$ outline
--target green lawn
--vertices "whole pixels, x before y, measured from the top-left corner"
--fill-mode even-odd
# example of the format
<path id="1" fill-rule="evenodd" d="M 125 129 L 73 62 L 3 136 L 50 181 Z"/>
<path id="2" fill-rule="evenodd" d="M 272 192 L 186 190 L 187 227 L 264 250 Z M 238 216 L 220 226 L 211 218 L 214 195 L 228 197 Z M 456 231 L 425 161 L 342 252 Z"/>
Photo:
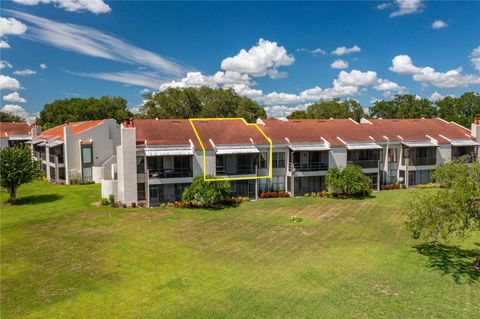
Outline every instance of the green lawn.
<path id="1" fill-rule="evenodd" d="M 297 199 L 271 199 L 245 203 L 238 207 L 221 210 L 145 209 L 115 209 L 91 206 L 99 197 L 99 185 L 60 186 L 37 182 L 20 188 L 19 197 L 23 204 L 17 207 L 1 207 L 1 318 L 265 318 L 475 318 L 480 312 L 480 274 L 470 266 L 480 247 L 480 234 L 459 247 L 454 243 L 444 246 L 429 245 L 410 239 L 403 226 L 402 204 L 411 191 L 400 190 L 375 193 L 371 200 L 342 200 L 311 198 Z M 296 224 L 289 223 L 290 215 L 302 216 L 303 222 Z"/>

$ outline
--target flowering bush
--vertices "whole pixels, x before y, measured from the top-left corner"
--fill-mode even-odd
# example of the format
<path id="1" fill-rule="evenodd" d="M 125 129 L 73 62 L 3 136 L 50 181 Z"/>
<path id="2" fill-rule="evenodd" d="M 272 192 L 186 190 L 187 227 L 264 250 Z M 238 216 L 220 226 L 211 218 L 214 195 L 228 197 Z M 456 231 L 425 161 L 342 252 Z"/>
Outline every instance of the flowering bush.
<path id="1" fill-rule="evenodd" d="M 446 185 L 438 183 L 429 183 L 427 184 L 423 184 L 417 185 L 417 188 L 425 189 L 426 188 L 446 188 Z"/>
<path id="2" fill-rule="evenodd" d="M 392 184 L 390 185 L 382 185 L 381 188 L 383 190 L 390 190 L 395 189 L 399 189 L 402 187 L 398 184 Z"/>
<path id="3" fill-rule="evenodd" d="M 279 191 L 281 192 L 263 192 L 258 196 L 261 198 L 270 198 L 285 197 L 289 197 L 289 193 L 287 192 L 283 192 Z"/>
<path id="4" fill-rule="evenodd" d="M 309 193 L 304 194 L 305 197 L 332 197 L 332 193 L 327 191 L 323 191 L 319 192 L 315 192 Z"/>

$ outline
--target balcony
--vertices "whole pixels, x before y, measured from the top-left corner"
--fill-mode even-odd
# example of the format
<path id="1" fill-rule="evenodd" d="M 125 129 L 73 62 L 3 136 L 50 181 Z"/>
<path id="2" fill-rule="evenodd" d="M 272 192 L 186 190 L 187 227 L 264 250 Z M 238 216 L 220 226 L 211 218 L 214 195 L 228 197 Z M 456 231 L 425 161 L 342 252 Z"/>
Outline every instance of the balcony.
<path id="1" fill-rule="evenodd" d="M 63 155 L 49 155 L 49 162 L 53 164 L 59 163 L 57 164 L 63 164 L 64 162 Z M 56 161 L 57 158 L 57 163 Z"/>
<path id="2" fill-rule="evenodd" d="M 222 166 L 217 166 L 216 169 L 216 175 L 252 175 L 256 174 L 256 172 L 255 167 L 249 164 L 245 165 L 237 165 L 237 166 L 227 170 Z"/>
<path id="3" fill-rule="evenodd" d="M 410 158 L 409 161 L 409 165 L 414 166 L 421 166 L 436 165 L 436 157 L 419 157 L 415 158 Z"/>
<path id="4" fill-rule="evenodd" d="M 150 179 L 167 178 L 176 178 L 193 177 L 193 172 L 191 168 L 160 168 L 158 169 L 148 169 L 148 175 Z"/>
<path id="5" fill-rule="evenodd" d="M 295 163 L 290 163 L 290 171 L 294 172 L 295 171 L 307 172 L 312 171 L 324 171 L 328 170 L 328 164 L 320 162 L 301 163 L 293 162 Z"/>
<path id="6" fill-rule="evenodd" d="M 355 161 L 349 161 L 348 160 L 347 165 L 353 165 L 358 166 L 361 168 L 366 169 L 379 168 L 379 160 L 359 160 Z"/>
<path id="7" fill-rule="evenodd" d="M 35 151 L 34 150 L 33 155 L 36 159 L 39 159 L 46 160 L 46 153 L 37 151 Z"/>

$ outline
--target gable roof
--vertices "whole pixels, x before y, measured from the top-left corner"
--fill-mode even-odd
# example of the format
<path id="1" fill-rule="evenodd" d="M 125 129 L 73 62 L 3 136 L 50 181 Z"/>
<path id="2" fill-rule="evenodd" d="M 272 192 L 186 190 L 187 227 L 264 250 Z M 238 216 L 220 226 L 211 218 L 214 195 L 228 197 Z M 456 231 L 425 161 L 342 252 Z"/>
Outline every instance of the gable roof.
<path id="1" fill-rule="evenodd" d="M 31 126 L 26 122 L 0 122 L 0 137 L 18 136 L 22 136 L 31 135 Z"/>
<path id="2" fill-rule="evenodd" d="M 81 133 L 98 125 L 102 124 L 107 120 L 89 120 L 91 121 L 72 122 L 68 124 L 64 124 L 54 127 L 43 132 L 34 138 L 36 139 L 47 140 L 64 140 L 64 129 L 67 125 L 71 127 L 72 133 L 74 135 Z"/>
<path id="3" fill-rule="evenodd" d="M 136 131 L 136 141 L 138 146 L 145 146 L 145 140 L 147 145 L 155 145 L 159 146 L 166 145 L 190 145 L 190 140 L 194 143 L 195 147 L 199 149 L 201 148 L 196 138 L 192 127 L 187 119 L 136 119 L 134 120 Z"/>

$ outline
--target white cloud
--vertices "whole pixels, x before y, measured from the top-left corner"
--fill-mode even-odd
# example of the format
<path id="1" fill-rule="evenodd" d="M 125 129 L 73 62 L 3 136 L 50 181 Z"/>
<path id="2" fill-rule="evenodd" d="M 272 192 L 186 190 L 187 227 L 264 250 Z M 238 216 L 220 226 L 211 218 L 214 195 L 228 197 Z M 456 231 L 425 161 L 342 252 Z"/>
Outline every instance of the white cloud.
<path id="1" fill-rule="evenodd" d="M 392 4 L 390 3 L 382 3 L 378 5 L 377 4 L 377 9 L 382 10 L 383 10 L 392 6 Z"/>
<path id="2" fill-rule="evenodd" d="M 27 26 L 14 18 L 6 18 L 0 17 L 0 36 L 9 35 L 20 35 L 26 32 L 27 30 Z"/>
<path id="3" fill-rule="evenodd" d="M 8 104 L 4 105 L 0 110 L 0 111 L 19 116 L 20 117 L 30 122 L 34 122 L 35 118 L 35 115 L 32 115 L 27 112 L 24 108 L 18 105 L 11 104 Z"/>
<path id="4" fill-rule="evenodd" d="M 139 93 L 142 95 L 143 95 L 147 94 L 151 92 L 151 90 L 147 88 L 142 89 Z"/>
<path id="5" fill-rule="evenodd" d="M 349 64 L 347 63 L 349 62 L 340 59 L 336 60 L 331 64 L 331 68 L 338 69 L 343 69 L 348 68 Z"/>
<path id="6" fill-rule="evenodd" d="M 269 118 L 285 118 L 291 114 L 293 112 L 299 110 L 304 110 L 305 108 L 304 106 L 300 106 L 290 107 L 283 105 L 275 105 L 273 106 L 269 106 L 265 107 L 265 110 Z"/>
<path id="7" fill-rule="evenodd" d="M 141 72 L 137 73 L 126 71 L 122 71 L 118 72 L 106 72 L 88 73 L 82 72 L 78 73 L 72 72 L 68 72 L 75 75 L 103 80 L 116 82 L 143 87 L 147 87 L 155 89 L 158 89 L 160 85 L 165 79 L 160 77 L 156 74 L 151 72 Z"/>
<path id="8" fill-rule="evenodd" d="M 3 96 L 3 100 L 7 101 L 8 102 L 19 103 L 23 103 L 27 102 L 27 100 L 21 97 L 19 93 L 17 92 L 13 92 L 7 95 Z"/>
<path id="9" fill-rule="evenodd" d="M 394 82 L 390 81 L 386 79 L 379 79 L 377 83 L 373 88 L 379 91 L 400 91 L 400 92 L 405 90 L 405 87 L 401 86 Z"/>
<path id="10" fill-rule="evenodd" d="M 422 1 L 423 0 L 395 0 L 394 2 L 398 10 L 390 14 L 390 17 L 394 17 L 406 15 L 414 13 L 421 12 L 423 6 Z"/>
<path id="11" fill-rule="evenodd" d="M 37 5 L 40 3 L 47 4 L 51 3 L 58 7 L 70 12 L 85 11 L 89 11 L 96 14 L 103 13 L 107 13 L 111 11 L 111 8 L 102 0 L 14 0 L 14 2 L 30 6 Z"/>
<path id="12" fill-rule="evenodd" d="M 6 41 L 2 40 L 0 40 L 0 49 L 5 49 L 10 48 L 10 46 Z"/>
<path id="13" fill-rule="evenodd" d="M 445 28 L 449 25 L 447 23 L 441 20 L 435 20 L 434 22 L 433 20 L 432 26 L 431 24 L 432 29 L 440 29 Z"/>
<path id="14" fill-rule="evenodd" d="M 143 65 L 164 73 L 179 76 L 185 73 L 186 69 L 175 62 L 160 56 L 152 52 L 140 48 L 93 28 L 84 26 L 67 23 L 62 23 L 14 10 L 3 10 L 6 12 L 18 18 L 26 21 L 32 24 L 29 28 L 29 32 L 24 35 L 25 38 L 35 41 L 48 44 L 61 49 L 95 57 L 137 65 Z"/>
<path id="15" fill-rule="evenodd" d="M 480 84 L 480 76 L 469 74 L 463 75 L 461 67 L 444 72 L 436 72 L 434 68 L 430 67 L 418 67 L 414 65 L 411 58 L 407 55 L 397 55 L 392 61 L 392 65 L 389 69 L 394 73 L 412 75 L 413 80 L 433 85 L 437 87 L 448 88 L 462 87 L 474 84 Z"/>
<path id="16" fill-rule="evenodd" d="M 306 52 L 314 54 L 314 55 L 319 54 L 326 55 L 327 53 L 326 51 L 320 48 L 312 49 L 303 48 L 299 48 L 295 50 L 298 52 Z"/>
<path id="17" fill-rule="evenodd" d="M 351 53 L 360 52 L 361 50 L 362 49 L 358 46 L 356 45 L 352 46 L 354 47 L 348 48 L 344 46 L 338 47 L 333 51 L 331 53 L 334 55 L 340 56 Z"/>
<path id="18" fill-rule="evenodd" d="M 20 88 L 21 86 L 19 81 L 14 78 L 8 76 L 0 75 L 0 89 L 15 90 L 21 89 Z"/>
<path id="19" fill-rule="evenodd" d="M 47 64 L 43 63 L 38 66 L 42 69 L 47 69 Z"/>
<path id="20" fill-rule="evenodd" d="M 258 43 L 247 51 L 243 49 L 235 56 L 225 58 L 221 63 L 221 68 L 226 71 L 230 71 L 245 74 L 252 76 L 263 76 L 268 75 L 272 78 L 284 77 L 287 73 L 278 72 L 279 67 L 291 65 L 295 60 L 294 56 L 287 53 L 286 49 L 275 42 L 267 41 L 269 40 L 259 39 Z"/>
<path id="21" fill-rule="evenodd" d="M 433 102 L 435 102 L 444 98 L 444 97 L 446 97 L 441 94 L 437 92 L 434 92 L 428 99 Z"/>
<path id="22" fill-rule="evenodd" d="M 0 70 L 1 70 L 5 68 L 11 68 L 13 67 L 8 61 L 2 60 L 0 62 Z"/>
<path id="23" fill-rule="evenodd" d="M 176 88 L 195 87 L 207 86 L 210 87 L 232 87 L 240 84 L 244 85 L 249 86 L 251 81 L 249 76 L 246 74 L 241 74 L 237 72 L 230 71 L 222 72 L 224 71 L 219 71 L 213 75 L 205 75 L 200 72 L 188 72 L 186 76 L 179 80 L 175 80 L 170 82 L 164 83 L 160 86 L 161 90 L 172 87 Z"/>
<path id="24" fill-rule="evenodd" d="M 337 81 L 340 86 L 369 86 L 374 84 L 377 80 L 377 73 L 373 71 L 362 72 L 358 70 L 353 70 L 350 72 L 342 71 L 339 73 Z"/>
<path id="25" fill-rule="evenodd" d="M 33 75 L 37 73 L 35 70 L 27 69 L 23 69 L 25 70 L 17 70 L 13 72 L 13 74 L 22 76 L 26 76 Z"/>
<path id="26" fill-rule="evenodd" d="M 475 69 L 479 71 L 480 71 L 480 46 L 478 47 L 473 49 L 469 57 L 470 57 L 471 62 Z"/>

